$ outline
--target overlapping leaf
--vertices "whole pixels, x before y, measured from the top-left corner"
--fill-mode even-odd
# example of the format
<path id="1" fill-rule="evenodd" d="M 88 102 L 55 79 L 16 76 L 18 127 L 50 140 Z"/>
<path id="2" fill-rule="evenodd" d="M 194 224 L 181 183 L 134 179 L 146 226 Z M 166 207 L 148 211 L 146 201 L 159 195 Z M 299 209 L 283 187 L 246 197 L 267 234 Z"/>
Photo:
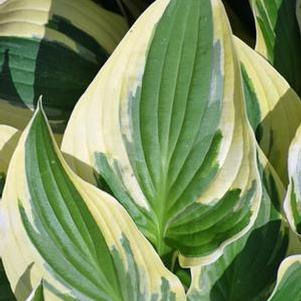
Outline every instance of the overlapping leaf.
<path id="1" fill-rule="evenodd" d="M 224 246 L 246 232 L 253 222 L 259 207 L 261 190 L 259 176 L 257 171 L 254 139 L 246 119 L 239 66 L 232 41 L 231 31 L 221 2 L 217 0 L 192 1 L 160 0 L 149 8 L 129 32 L 109 61 L 94 80 L 78 104 L 72 116 L 64 138 L 62 149 L 67 155 L 69 163 L 79 175 L 113 194 L 127 210 L 141 230 L 169 265 L 170 254 L 179 250 L 183 266 L 212 261 L 220 255 Z"/>
<path id="2" fill-rule="evenodd" d="M 0 125 L 0 204 L 1 202 L 2 193 L 6 177 L 7 168 L 14 150 L 17 144 L 18 138 L 19 138 L 19 134 L 17 130 L 11 127 L 4 125 Z M 0 257 L 0 301 L 14 301 L 15 299 L 10 287 L 10 285 L 5 273 L 2 262 Z"/>
<path id="3" fill-rule="evenodd" d="M 301 178 L 300 174 L 301 168 L 300 164 L 301 146 L 301 128 L 300 126 L 290 147 L 288 159 L 289 187 L 288 185 L 287 193 L 284 205 L 284 207 L 287 217 L 292 229 L 296 234 L 300 236 L 301 234 L 301 189 L 300 191 Z"/>
<path id="4" fill-rule="evenodd" d="M 44 301 L 43 285 L 42 282 L 37 287 L 30 295 L 26 300 L 27 301 Z"/>
<path id="5" fill-rule="evenodd" d="M 244 236 L 225 248 L 223 255 L 215 262 L 206 266 L 196 267 L 192 269 L 192 275 L 193 281 L 188 293 L 188 300 L 193 301 L 219 301 L 223 300 L 228 301 L 236 301 L 240 300 L 249 301 L 266 301 L 276 280 L 278 267 L 285 255 L 288 241 L 287 229 L 284 221 L 279 211 L 280 211 L 285 191 L 277 175 L 266 159 L 263 154 L 259 151 L 259 161 L 263 187 L 263 193 L 260 211 L 255 223 L 251 230 Z"/>
<path id="6" fill-rule="evenodd" d="M 42 0 L 38 1 L 30 0 L 19 1 L 7 0 L 0 7 L 0 103 L 0 123 L 12 122 L 9 124 L 18 128 L 24 128 L 31 116 L 27 110 L 34 108 L 40 95 L 42 95 L 47 112 L 51 119 L 56 120 L 56 127 L 61 130 L 74 105 L 108 57 L 113 51 L 127 30 L 126 21 L 120 16 L 104 9 L 89 0 L 68 1 L 64 0 Z M 15 115 L 7 121 L 7 113 L 11 111 L 21 111 L 21 116 Z"/>
<path id="7" fill-rule="evenodd" d="M 288 163 L 288 170 L 289 184 L 284 204 L 284 210 L 292 230 L 300 237 L 301 232 L 300 223 L 301 219 L 300 200 L 300 165 L 301 143 L 301 128 L 300 126 L 292 142 L 289 150 Z M 300 300 L 301 296 L 300 291 L 299 279 L 301 275 L 301 255 L 295 255 L 286 259 L 281 265 L 278 274 L 277 284 L 272 295 L 268 301 Z"/>
<path id="8" fill-rule="evenodd" d="M 277 284 L 271 296 L 267 301 L 280 301 L 295 300 L 293 301 L 301 300 L 301 287 L 300 283 L 301 271 L 301 255 L 296 255 L 286 258 L 288 259 L 284 260 L 279 269 L 277 281 Z"/>
<path id="9" fill-rule="evenodd" d="M 270 61 L 275 68 L 281 73 L 300 96 L 301 94 L 301 37 L 296 15 L 296 6 L 298 11 L 299 9 L 298 0 L 250 0 L 254 15 L 256 24 L 257 37 L 256 46 L 256 50 Z"/>
<path id="10" fill-rule="evenodd" d="M 1 204 L 1 254 L 6 272 L 18 300 L 24 300 L 43 279 L 44 296 L 45 300 L 99 300 L 126 301 L 131 300 L 168 301 L 185 300 L 184 291 L 179 280 L 167 270 L 149 243 L 142 235 L 121 205 L 112 197 L 74 175 L 64 161 L 55 144 L 43 113 L 39 108 L 29 126 L 22 136 L 11 162 Z"/>
<path id="11" fill-rule="evenodd" d="M 240 61 L 242 71 L 246 104 L 249 120 L 256 135 L 257 140 L 261 148 L 279 175 L 284 184 L 288 184 L 287 169 L 287 160 L 289 147 L 298 127 L 301 123 L 301 103 L 300 99 L 282 76 L 263 58 L 240 40 L 235 37 L 235 43 Z"/>
<path id="12" fill-rule="evenodd" d="M 0 125 L 0 199 L 1 197 L 3 188 L 7 170 L 9 165 L 10 159 L 17 144 L 19 137 L 19 131 L 11 127 L 4 125 Z"/>

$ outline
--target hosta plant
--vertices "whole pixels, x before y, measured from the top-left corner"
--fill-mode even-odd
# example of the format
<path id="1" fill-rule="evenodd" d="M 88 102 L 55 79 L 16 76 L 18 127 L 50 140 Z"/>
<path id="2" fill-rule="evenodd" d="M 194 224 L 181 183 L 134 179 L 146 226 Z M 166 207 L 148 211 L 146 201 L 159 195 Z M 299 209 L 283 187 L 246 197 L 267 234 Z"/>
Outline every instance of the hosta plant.
<path id="1" fill-rule="evenodd" d="M 3 261 L 1 286 L 7 293 L 7 300 L 51 300 L 146 301 L 301 301 L 301 255 L 299 242 L 301 213 L 300 204 L 300 143 L 301 102 L 296 92 L 265 58 L 232 34 L 227 15 L 221 0 L 156 0 L 133 26 L 83 94 L 72 113 L 60 149 L 55 140 L 43 107 L 47 108 L 46 100 L 39 99 L 34 115 L 21 135 L 10 127 L 0 147 L 6 163 L 2 172 L 5 183 L 0 206 L 0 255 Z M 5 152 L 7 145 L 13 146 Z M 12 150 L 17 143 L 11 159 Z"/>

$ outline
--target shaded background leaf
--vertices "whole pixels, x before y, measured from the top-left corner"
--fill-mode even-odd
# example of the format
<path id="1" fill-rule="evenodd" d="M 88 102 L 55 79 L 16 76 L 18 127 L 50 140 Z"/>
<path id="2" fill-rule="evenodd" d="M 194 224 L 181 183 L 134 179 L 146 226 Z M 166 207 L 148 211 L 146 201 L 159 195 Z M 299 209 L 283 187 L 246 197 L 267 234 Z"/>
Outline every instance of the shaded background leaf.
<path id="1" fill-rule="evenodd" d="M 297 0 L 250 0 L 256 24 L 256 50 L 266 58 L 282 75 L 296 92 L 301 96 L 301 37 L 296 15 L 296 10 Z"/>
<path id="2" fill-rule="evenodd" d="M 116 14 L 106 10 L 97 5 L 90 0 L 66 1 L 62 0 L 47 0 L 35 1 L 31 0 L 17 1 L 9 0 L 0 5 L 0 118 L 0 122 L 23 129 L 31 116 L 31 112 L 35 107 L 39 97 L 43 95 L 44 104 L 48 115 L 53 121 L 53 128 L 58 132 L 62 132 L 73 107 L 86 88 L 127 31 L 128 27 L 124 18 Z"/>

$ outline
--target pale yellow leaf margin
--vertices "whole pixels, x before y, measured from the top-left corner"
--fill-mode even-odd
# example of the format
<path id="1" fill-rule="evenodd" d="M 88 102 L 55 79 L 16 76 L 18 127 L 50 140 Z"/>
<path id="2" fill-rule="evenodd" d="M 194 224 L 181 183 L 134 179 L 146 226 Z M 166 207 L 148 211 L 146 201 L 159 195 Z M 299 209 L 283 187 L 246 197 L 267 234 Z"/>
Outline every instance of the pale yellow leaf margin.
<path id="1" fill-rule="evenodd" d="M 281 264 L 278 270 L 277 278 L 277 282 L 275 287 L 271 295 L 268 299 L 267 301 L 273 301 L 274 297 L 277 295 L 278 291 L 281 293 L 281 282 L 286 280 L 288 284 L 292 285 L 291 280 L 295 280 L 297 278 L 293 278 L 292 277 L 290 281 L 290 273 L 289 269 L 294 265 L 296 265 L 296 269 L 300 270 L 301 264 L 301 255 L 292 255 L 294 256 L 287 257 Z M 297 299 L 292 300 L 286 299 L 285 295 L 286 294 L 281 294 L 285 299 L 281 299 L 276 297 L 276 301 L 277 300 L 297 301 Z M 299 278 L 297 283 L 296 281 L 294 285 L 295 290 L 299 288 Z M 289 290 L 289 285 L 288 288 Z M 293 294 L 295 293 L 294 291 Z"/>
<path id="2" fill-rule="evenodd" d="M 289 147 L 296 133 L 297 129 L 301 123 L 301 100 L 287 82 L 269 62 L 239 39 L 234 36 L 235 45 L 237 49 L 238 58 L 243 65 L 253 86 L 257 98 L 260 111 L 260 127 L 262 127 L 263 135 L 260 139 L 259 144 L 266 156 L 277 172 L 284 184 L 288 183 L 287 166 L 287 159 Z"/>
<path id="3" fill-rule="evenodd" d="M 0 173 L 4 173 L 4 175 L 7 171 L 10 160 L 18 141 L 20 134 L 18 130 L 12 127 L 5 125 L 0 125 Z"/>

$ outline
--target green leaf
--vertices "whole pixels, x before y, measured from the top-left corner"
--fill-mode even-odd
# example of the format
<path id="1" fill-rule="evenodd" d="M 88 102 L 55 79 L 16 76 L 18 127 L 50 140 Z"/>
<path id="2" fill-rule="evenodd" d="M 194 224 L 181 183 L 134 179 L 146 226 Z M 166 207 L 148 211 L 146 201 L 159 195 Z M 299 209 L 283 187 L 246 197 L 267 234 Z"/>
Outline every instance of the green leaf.
<path id="1" fill-rule="evenodd" d="M 263 187 L 263 191 L 261 207 L 255 223 L 248 233 L 225 248 L 223 255 L 215 262 L 209 265 L 192 268 L 192 284 L 188 292 L 188 300 L 192 301 L 196 300 L 209 301 L 236 301 L 240 300 L 249 301 L 265 301 L 269 295 L 276 279 L 278 267 L 285 255 L 288 243 L 288 232 L 283 219 L 279 212 L 284 194 L 284 189 L 278 177 L 263 155 L 259 153 L 259 161 Z"/>
<path id="2" fill-rule="evenodd" d="M 256 45 L 256 50 L 261 54 L 268 59 L 271 64 L 283 75 L 292 87 L 301 96 L 301 59 L 300 55 L 301 51 L 301 39 L 300 32 L 296 16 L 296 10 L 297 0 L 250 0 L 256 23 L 257 38 Z"/>
<path id="3" fill-rule="evenodd" d="M 142 16 L 82 97 L 72 116 L 65 134 L 62 149 L 66 154 L 69 163 L 80 176 L 113 194 L 127 210 L 143 233 L 152 243 L 167 265 L 171 264 L 171 257 L 174 252 L 180 252 L 181 264 L 186 266 L 213 261 L 220 255 L 225 246 L 248 230 L 254 221 L 259 206 L 261 190 L 256 164 L 255 141 L 246 119 L 240 74 L 228 21 L 221 1 L 161 0 L 152 5 Z"/>
<path id="4" fill-rule="evenodd" d="M 18 299 L 24 300 L 43 279 L 44 284 L 44 297 L 46 301 L 67 300 L 110 300 L 115 301 L 142 300 L 151 301 L 158 300 L 170 301 L 185 300 L 184 290 L 179 280 L 166 269 L 152 247 L 138 230 L 134 223 L 119 203 L 112 197 L 80 179 L 72 172 L 64 161 L 55 143 L 43 112 L 38 108 L 34 117 L 22 136 L 10 165 L 1 205 L 1 240 L 3 247 L 1 254 L 9 280 Z"/>

